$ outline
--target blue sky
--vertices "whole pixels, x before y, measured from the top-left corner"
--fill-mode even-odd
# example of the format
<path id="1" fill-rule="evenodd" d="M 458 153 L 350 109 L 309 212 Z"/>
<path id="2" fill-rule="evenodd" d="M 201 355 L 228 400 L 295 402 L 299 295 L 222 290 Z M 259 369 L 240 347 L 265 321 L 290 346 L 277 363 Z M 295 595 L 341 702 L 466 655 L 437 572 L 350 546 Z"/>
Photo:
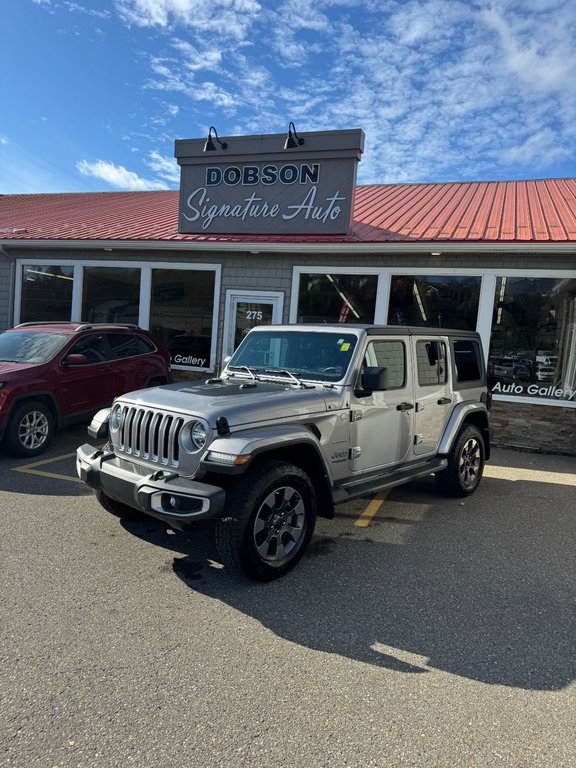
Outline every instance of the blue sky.
<path id="1" fill-rule="evenodd" d="M 365 152 L 358 171 L 358 183 L 494 180 L 576 176 L 576 3 L 572 0 L 99 0 L 0 0 L 0 79 L 2 106 L 0 113 L 0 193 L 176 189 L 180 177 L 173 156 L 175 138 L 202 138 L 213 124 L 221 137 L 243 134 L 285 133 L 291 120 L 299 131 L 362 128 L 366 135 Z"/>

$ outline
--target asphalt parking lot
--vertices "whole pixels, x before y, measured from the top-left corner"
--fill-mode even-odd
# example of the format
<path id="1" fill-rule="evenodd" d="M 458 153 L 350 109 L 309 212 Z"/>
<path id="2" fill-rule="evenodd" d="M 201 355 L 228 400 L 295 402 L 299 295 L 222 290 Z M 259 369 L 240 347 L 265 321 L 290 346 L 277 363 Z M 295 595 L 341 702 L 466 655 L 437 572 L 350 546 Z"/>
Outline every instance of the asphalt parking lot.
<path id="1" fill-rule="evenodd" d="M 264 586 L 240 580 L 220 566 L 208 525 L 193 537 L 174 533 L 155 521 L 127 524 L 105 514 L 74 474 L 74 449 L 86 440 L 84 426 L 60 434 L 46 454 L 33 461 L 0 456 L 0 499 L 2 512 L 0 621 L 0 765 L 22 768 L 80 766 L 317 768 L 417 766 L 421 768 L 512 766 L 516 768 L 576 766 L 576 458 L 495 450 L 478 492 L 465 501 L 443 498 L 429 479 L 340 507 L 335 521 L 320 521 L 309 551 L 293 574 Z"/>

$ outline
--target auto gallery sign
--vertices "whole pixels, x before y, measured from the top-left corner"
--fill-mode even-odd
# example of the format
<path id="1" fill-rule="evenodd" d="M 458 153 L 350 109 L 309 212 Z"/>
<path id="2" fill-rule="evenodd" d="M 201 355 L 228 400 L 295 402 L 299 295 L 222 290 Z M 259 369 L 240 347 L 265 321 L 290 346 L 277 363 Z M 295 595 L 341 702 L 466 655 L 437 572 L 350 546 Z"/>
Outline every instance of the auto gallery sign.
<path id="1" fill-rule="evenodd" d="M 181 168 L 179 216 L 179 232 L 202 234 L 346 234 L 350 231 L 353 197 L 356 181 L 356 169 L 363 150 L 364 134 L 360 129 L 351 130 L 302 133 L 289 143 L 286 134 L 224 137 L 210 142 L 205 139 L 179 140 L 175 141 L 175 155 Z"/>

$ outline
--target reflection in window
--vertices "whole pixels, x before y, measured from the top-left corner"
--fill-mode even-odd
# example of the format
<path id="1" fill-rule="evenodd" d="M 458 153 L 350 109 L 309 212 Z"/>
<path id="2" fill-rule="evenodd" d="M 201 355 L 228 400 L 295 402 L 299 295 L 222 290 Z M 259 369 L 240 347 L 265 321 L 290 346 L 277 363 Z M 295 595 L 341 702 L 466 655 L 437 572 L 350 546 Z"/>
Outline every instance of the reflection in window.
<path id="1" fill-rule="evenodd" d="M 376 275 L 308 274 L 301 274 L 300 279 L 298 302 L 298 323 L 373 323 L 378 279 Z"/>
<path id="2" fill-rule="evenodd" d="M 416 357 L 418 381 L 419 385 L 424 386 L 430 386 L 447 382 L 446 348 L 444 343 L 439 341 L 418 341 L 416 345 Z"/>
<path id="3" fill-rule="evenodd" d="M 45 321 L 69 321 L 71 317 L 73 279 L 73 266 L 41 265 L 24 265 L 22 269 L 22 281 L 20 322 Z"/>
<path id="4" fill-rule="evenodd" d="M 140 268 L 106 267 L 85 267 L 84 274 L 82 308 L 82 320 L 86 322 L 99 323 L 138 323 L 140 286 Z"/>
<path id="5" fill-rule="evenodd" d="M 387 372 L 386 387 L 387 390 L 403 388 L 406 383 L 406 377 L 405 346 L 403 342 L 392 340 L 388 341 L 376 341 L 369 344 L 367 348 L 364 360 L 364 365 L 370 367 L 385 367 Z"/>
<path id="6" fill-rule="evenodd" d="M 494 393 L 565 400 L 576 400 L 576 279 L 566 279 L 511 277 L 502 276 L 497 279 L 493 313 L 492 333 L 488 367 Z"/>
<path id="7" fill-rule="evenodd" d="M 214 309 L 215 274 L 214 270 L 188 270 L 152 269 L 152 290 L 150 306 L 150 328 L 160 343 L 170 352 L 173 365 L 204 369 L 210 369 L 212 329 Z"/>
<path id="8" fill-rule="evenodd" d="M 463 330 L 476 330 L 481 278 L 477 277 L 439 275 L 441 276 L 396 276 L 392 278 L 388 320 L 389 325 L 409 325 L 421 327 L 452 328 Z"/>

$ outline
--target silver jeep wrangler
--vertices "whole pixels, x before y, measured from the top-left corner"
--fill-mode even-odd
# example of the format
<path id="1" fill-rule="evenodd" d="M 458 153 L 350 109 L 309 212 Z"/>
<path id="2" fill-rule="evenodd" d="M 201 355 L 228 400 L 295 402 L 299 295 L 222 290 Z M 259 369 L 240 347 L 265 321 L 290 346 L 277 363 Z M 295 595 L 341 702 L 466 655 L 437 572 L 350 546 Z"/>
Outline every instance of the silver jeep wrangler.
<path id="1" fill-rule="evenodd" d="M 188 530 L 197 520 L 215 519 L 217 546 L 223 563 L 261 582 L 283 575 L 300 560 L 313 534 L 317 515 L 332 518 L 336 504 L 433 473 L 440 488 L 450 496 L 470 495 L 479 484 L 490 449 L 488 415 L 490 401 L 480 338 L 475 332 L 389 326 L 343 325 L 259 326 L 248 333 L 219 376 L 203 383 L 185 382 L 128 393 L 116 399 L 112 407 L 96 414 L 88 430 L 94 440 L 109 440 L 102 449 L 86 444 L 77 450 L 77 475 L 94 489 L 102 507 L 120 517 L 148 514 L 179 530 Z"/>

